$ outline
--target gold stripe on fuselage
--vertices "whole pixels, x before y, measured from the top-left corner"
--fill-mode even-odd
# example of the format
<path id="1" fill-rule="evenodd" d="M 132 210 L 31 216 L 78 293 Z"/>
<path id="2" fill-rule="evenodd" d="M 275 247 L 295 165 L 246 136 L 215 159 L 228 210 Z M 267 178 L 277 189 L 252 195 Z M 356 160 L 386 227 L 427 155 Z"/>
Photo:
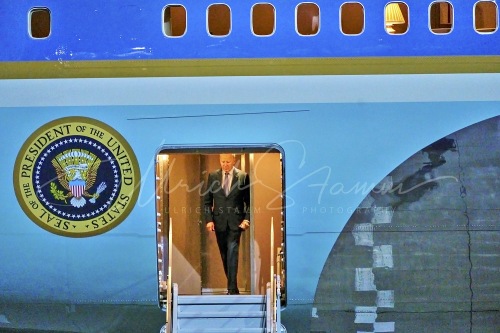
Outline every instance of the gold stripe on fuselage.
<path id="1" fill-rule="evenodd" d="M 0 79 L 32 79 L 67 78 L 98 78 L 143 77 L 248 76 L 312 75 L 365 75 L 388 74 L 440 74 L 463 73 L 500 73 L 500 56 L 446 56 L 444 57 L 375 57 L 353 58 L 280 58 L 258 59 L 214 59 L 192 60 L 149 60 L 95 61 L 56 61 L 4 62 L 0 63 Z"/>

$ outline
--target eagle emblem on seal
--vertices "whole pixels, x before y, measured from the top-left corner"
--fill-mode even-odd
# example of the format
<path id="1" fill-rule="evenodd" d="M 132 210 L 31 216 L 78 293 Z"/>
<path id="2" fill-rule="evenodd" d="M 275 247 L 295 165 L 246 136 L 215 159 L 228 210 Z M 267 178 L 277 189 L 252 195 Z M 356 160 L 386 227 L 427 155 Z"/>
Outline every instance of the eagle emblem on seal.
<path id="1" fill-rule="evenodd" d="M 67 204 L 67 199 L 71 198 L 69 203 L 76 208 L 80 208 L 86 205 L 87 201 L 85 198 L 90 198 L 88 202 L 95 203 L 101 192 L 105 190 L 107 186 L 105 182 L 101 182 L 94 194 L 89 193 L 90 189 L 94 186 L 101 161 L 97 156 L 88 150 L 80 149 L 71 149 L 58 154 L 51 162 L 55 169 L 59 183 L 66 191 L 60 190 L 57 186 L 55 182 L 51 182 L 51 186 L 50 191 L 55 199 L 63 201 Z"/>

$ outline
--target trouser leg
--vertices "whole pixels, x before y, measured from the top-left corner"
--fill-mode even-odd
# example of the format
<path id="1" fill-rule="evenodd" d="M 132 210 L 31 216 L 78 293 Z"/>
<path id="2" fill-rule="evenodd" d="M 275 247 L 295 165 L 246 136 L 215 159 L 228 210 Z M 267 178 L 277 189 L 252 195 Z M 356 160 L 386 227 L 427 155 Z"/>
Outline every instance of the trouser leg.
<path id="1" fill-rule="evenodd" d="M 227 278 L 227 287 L 230 292 L 233 291 L 238 292 L 237 281 L 238 266 L 239 252 L 239 247 L 241 231 L 233 231 L 228 228 L 223 232 L 216 232 L 216 237 L 222 261 L 224 269 L 225 274 Z"/>
<path id="2" fill-rule="evenodd" d="M 227 240 L 227 266 L 228 274 L 227 272 L 228 282 L 228 290 L 234 292 L 238 292 L 237 281 L 238 266 L 239 252 L 239 247 L 241 231 L 237 230 L 238 231 L 229 230 Z"/>
<path id="3" fill-rule="evenodd" d="M 228 275 L 227 254 L 228 253 L 227 242 L 227 229 L 226 231 L 220 232 L 216 232 L 216 238 L 220 254 L 222 261 L 223 266 L 226 277 L 227 279 Z"/>

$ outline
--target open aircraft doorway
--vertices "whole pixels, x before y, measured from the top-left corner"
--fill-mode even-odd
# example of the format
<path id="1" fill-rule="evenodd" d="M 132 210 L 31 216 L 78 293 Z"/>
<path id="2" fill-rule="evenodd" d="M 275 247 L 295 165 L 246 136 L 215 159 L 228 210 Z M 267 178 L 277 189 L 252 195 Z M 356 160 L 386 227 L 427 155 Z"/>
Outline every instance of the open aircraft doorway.
<path id="1" fill-rule="evenodd" d="M 210 173 L 221 168 L 219 158 L 220 154 L 233 154 L 235 158 L 235 167 L 247 173 L 250 178 L 250 227 L 241 234 L 239 251 L 238 286 L 240 294 L 261 295 L 266 294 L 266 286 L 274 274 L 279 275 L 281 286 L 281 303 L 285 305 L 286 293 L 285 231 L 284 156 L 280 147 L 276 145 L 265 146 L 175 147 L 162 147 L 156 157 L 156 215 L 159 305 L 163 308 L 167 307 L 169 291 L 173 283 L 178 284 L 179 294 L 190 295 L 210 295 L 225 294 L 227 290 L 227 282 L 214 232 L 207 232 L 204 214 L 204 196 L 207 190 L 207 181 Z"/>

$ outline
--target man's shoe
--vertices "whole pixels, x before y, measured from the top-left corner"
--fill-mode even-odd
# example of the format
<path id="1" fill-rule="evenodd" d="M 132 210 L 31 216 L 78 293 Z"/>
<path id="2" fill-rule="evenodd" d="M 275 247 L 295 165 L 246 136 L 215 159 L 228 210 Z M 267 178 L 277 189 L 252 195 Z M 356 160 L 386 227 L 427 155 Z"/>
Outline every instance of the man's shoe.
<path id="1" fill-rule="evenodd" d="M 228 290 L 228 295 L 239 295 L 239 290 Z"/>

